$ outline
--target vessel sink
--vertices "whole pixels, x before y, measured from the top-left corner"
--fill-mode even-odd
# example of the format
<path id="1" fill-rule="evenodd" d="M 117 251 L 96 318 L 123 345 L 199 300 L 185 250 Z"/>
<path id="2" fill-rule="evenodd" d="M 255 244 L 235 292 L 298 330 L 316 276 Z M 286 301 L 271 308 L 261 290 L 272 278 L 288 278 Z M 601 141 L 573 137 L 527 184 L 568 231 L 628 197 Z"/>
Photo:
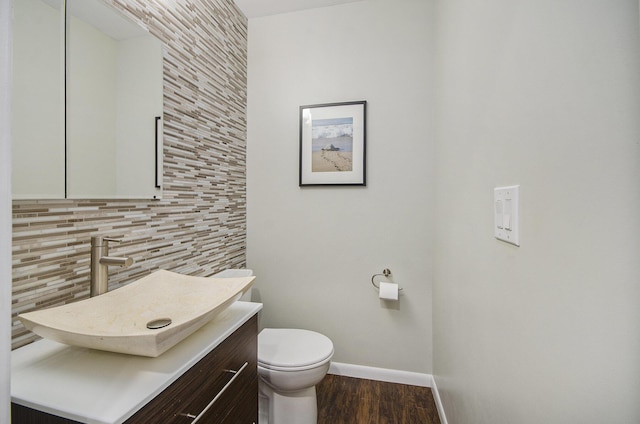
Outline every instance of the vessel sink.
<path id="1" fill-rule="evenodd" d="M 164 270 L 159 270 L 130 284 L 96 297 L 57 307 L 21 314 L 17 316 L 27 328 L 42 337 L 66 344 L 120 353 L 152 357 L 157 357 L 203 326 L 235 301 L 252 286 L 255 277 L 221 278 L 194 277 Z"/>

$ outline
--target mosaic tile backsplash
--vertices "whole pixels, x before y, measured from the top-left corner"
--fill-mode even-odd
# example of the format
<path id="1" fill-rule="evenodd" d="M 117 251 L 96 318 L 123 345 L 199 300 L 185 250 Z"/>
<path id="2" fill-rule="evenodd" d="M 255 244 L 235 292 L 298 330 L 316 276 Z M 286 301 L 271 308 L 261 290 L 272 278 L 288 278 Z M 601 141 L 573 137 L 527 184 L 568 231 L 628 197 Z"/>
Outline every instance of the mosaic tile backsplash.
<path id="1" fill-rule="evenodd" d="M 13 202 L 13 236 L 12 347 L 17 348 L 38 338 L 24 328 L 16 317 L 18 313 L 77 301 L 89 297 L 90 259 L 90 236 L 97 235 L 119 238 L 123 242 L 111 244 L 110 254 L 131 256 L 135 262 L 130 268 L 109 267 L 109 290 L 117 288 L 160 268 L 198 276 L 208 276 L 220 270 L 245 266 L 246 215 L 246 182 L 245 178 L 246 118 L 247 20 L 231 0 L 105 0 L 160 39 L 164 45 L 164 156 L 163 199 L 158 201 L 136 200 L 22 200 Z"/>

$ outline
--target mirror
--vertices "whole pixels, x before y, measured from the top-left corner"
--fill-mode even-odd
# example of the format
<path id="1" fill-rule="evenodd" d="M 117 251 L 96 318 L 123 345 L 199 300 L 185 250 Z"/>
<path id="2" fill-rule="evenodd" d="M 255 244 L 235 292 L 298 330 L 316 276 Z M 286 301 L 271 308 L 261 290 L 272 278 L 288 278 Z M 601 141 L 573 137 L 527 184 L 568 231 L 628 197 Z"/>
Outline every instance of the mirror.
<path id="1" fill-rule="evenodd" d="M 160 198 L 162 173 L 162 47 L 159 40 L 99 0 L 66 0 L 66 14 L 61 0 L 21 0 L 15 3 L 14 31 L 13 176 L 14 199 L 93 199 Z"/>
<path id="2" fill-rule="evenodd" d="M 14 2 L 13 35 L 12 125 L 12 192 L 14 198 L 60 199 L 65 197 L 64 82 L 64 20 L 62 0 L 58 0 L 46 3 L 41 0 L 21 0 Z"/>

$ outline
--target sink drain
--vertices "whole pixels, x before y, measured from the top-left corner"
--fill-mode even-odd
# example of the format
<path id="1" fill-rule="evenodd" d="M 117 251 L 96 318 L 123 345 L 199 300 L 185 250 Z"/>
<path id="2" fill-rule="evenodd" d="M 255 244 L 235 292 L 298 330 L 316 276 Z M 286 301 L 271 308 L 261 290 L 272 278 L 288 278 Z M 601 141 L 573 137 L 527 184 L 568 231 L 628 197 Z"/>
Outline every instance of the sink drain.
<path id="1" fill-rule="evenodd" d="M 159 319 L 153 320 L 147 323 L 146 326 L 149 329 L 159 329 L 167 326 L 171 324 L 172 320 L 168 318 L 163 318 Z"/>

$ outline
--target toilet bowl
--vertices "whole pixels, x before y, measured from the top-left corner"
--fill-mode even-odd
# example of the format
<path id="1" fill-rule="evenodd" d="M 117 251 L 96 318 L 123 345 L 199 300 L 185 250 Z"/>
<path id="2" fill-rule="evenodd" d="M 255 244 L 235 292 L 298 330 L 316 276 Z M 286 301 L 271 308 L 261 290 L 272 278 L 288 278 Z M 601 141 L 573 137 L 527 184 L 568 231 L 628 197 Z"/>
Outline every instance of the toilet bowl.
<path id="1" fill-rule="evenodd" d="M 286 329 L 264 328 L 258 336 L 258 367 L 260 398 L 260 424 L 317 424 L 317 403 L 315 386 L 327 375 L 334 350 L 332 341 L 321 333 L 300 329 Z"/>
<path id="2" fill-rule="evenodd" d="M 333 344 L 329 338 L 317 332 L 301 329 L 277 328 L 265 328 L 258 335 L 259 414 L 259 424 L 317 424 L 317 400 L 315 387 L 327 374 L 334 351 Z M 219 278 L 252 276 L 253 272 L 249 269 L 228 269 L 213 276 Z M 251 288 L 241 299 L 251 301 Z"/>

